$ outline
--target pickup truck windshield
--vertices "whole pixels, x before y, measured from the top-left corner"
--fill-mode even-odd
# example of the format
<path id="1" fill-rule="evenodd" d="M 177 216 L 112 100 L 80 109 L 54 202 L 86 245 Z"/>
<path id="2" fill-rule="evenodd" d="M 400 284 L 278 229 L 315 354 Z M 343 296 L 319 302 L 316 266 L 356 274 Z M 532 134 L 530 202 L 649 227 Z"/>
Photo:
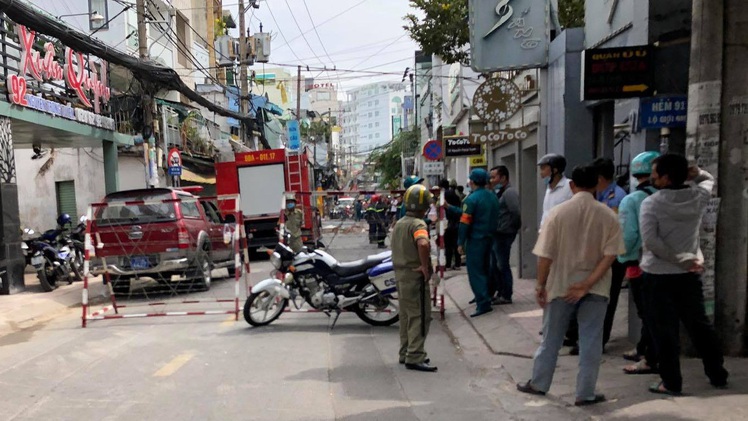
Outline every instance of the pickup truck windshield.
<path id="1" fill-rule="evenodd" d="M 175 203 L 157 203 L 143 204 L 121 205 L 125 202 L 146 201 L 157 201 L 168 200 L 172 198 L 170 193 L 152 193 L 145 192 L 123 195 L 118 195 L 107 197 L 107 203 L 114 204 L 99 210 L 95 219 L 97 224 L 101 226 L 108 225 L 123 225 L 176 220 Z"/>

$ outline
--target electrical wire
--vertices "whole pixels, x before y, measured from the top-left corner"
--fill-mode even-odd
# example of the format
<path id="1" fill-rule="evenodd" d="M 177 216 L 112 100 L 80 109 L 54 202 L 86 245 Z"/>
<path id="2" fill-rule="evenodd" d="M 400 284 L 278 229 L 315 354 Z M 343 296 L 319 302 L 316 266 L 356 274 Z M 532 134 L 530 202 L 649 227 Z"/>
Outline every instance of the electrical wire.
<path id="1" fill-rule="evenodd" d="M 288 41 L 280 28 L 280 26 L 277 21 L 268 3 L 267 8 L 268 12 L 269 11 L 279 33 L 283 39 L 283 40 L 287 43 L 283 45 L 288 45 Z M 292 49 L 291 51 L 294 56 L 297 60 L 302 61 L 298 56 L 294 50 Z"/>
<path id="2" fill-rule="evenodd" d="M 319 27 L 331 21 L 353 9 L 364 3 L 369 0 L 361 0 L 361 1 L 346 9 L 330 18 L 318 24 L 317 27 Z M 275 47 L 276 52 L 277 50 L 286 46 L 291 42 L 292 42 L 306 34 L 312 31 L 312 28 L 306 31 L 288 41 L 284 44 L 278 47 Z"/>
<path id="3" fill-rule="evenodd" d="M 313 28 L 317 38 L 326 56 L 330 61 L 334 69 L 336 66 L 334 62 L 326 48 L 320 36 L 309 9 L 306 0 L 303 0 L 303 4 Z M 341 84 L 338 77 L 338 85 L 341 86 Z M 334 75 L 339 76 L 337 73 Z M 329 71 L 328 74 L 329 77 Z"/>
<path id="4" fill-rule="evenodd" d="M 353 66 L 351 67 L 355 68 L 368 61 L 372 58 L 376 56 L 395 43 L 407 35 L 407 33 L 403 33 L 402 35 L 373 54 L 364 60 L 360 62 Z"/>

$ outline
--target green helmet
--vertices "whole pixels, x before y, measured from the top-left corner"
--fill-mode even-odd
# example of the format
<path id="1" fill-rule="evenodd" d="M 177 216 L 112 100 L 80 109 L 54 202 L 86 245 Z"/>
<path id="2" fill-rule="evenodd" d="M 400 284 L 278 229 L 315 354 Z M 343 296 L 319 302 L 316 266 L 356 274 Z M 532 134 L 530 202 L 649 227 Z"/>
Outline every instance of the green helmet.
<path id="1" fill-rule="evenodd" d="M 424 185 L 416 184 L 407 189 L 403 200 L 405 205 L 406 212 L 411 211 L 415 212 L 422 211 L 429 209 L 433 195 Z"/>
<path id="2" fill-rule="evenodd" d="M 640 175 L 647 175 L 651 174 L 652 170 L 652 162 L 661 155 L 657 152 L 653 151 L 648 151 L 639 154 L 632 160 L 630 170 L 631 175 L 635 176 Z"/>
<path id="3" fill-rule="evenodd" d="M 403 181 L 403 185 L 406 190 L 412 186 L 416 184 L 418 184 L 424 181 L 424 179 L 415 175 L 410 175 L 412 176 L 406 177 Z"/>

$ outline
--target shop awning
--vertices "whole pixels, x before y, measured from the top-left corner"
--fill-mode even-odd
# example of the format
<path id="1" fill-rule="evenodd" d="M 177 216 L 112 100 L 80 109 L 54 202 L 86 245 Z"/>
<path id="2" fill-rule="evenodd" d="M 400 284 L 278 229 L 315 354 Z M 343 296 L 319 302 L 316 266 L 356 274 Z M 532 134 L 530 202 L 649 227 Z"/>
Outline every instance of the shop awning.
<path id="1" fill-rule="evenodd" d="M 216 184 L 215 175 L 201 175 L 188 170 L 183 168 L 181 177 L 181 180 L 194 183 L 207 184 Z"/>

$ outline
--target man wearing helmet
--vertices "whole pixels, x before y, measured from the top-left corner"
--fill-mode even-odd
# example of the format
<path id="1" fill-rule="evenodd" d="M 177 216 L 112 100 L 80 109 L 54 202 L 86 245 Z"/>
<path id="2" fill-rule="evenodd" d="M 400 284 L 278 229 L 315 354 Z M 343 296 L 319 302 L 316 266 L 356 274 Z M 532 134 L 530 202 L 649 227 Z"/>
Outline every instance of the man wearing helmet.
<path id="1" fill-rule="evenodd" d="M 632 184 L 632 192 L 620 202 L 618 217 L 623 231 L 623 236 L 626 252 L 616 258 L 624 267 L 638 315 L 642 322 L 640 338 L 635 350 L 625 353 L 623 358 L 637 362 L 624 368 L 624 372 L 628 374 L 649 374 L 657 369 L 657 357 L 647 320 L 645 316 L 644 297 L 643 273 L 639 266 L 639 262 L 642 252 L 642 242 L 639 227 L 639 215 L 642 202 L 649 196 L 656 192 L 650 181 L 653 161 L 660 155 L 656 152 L 651 151 L 638 154 L 631 162 L 630 171 L 635 180 Z"/>
<path id="2" fill-rule="evenodd" d="M 294 193 L 287 193 L 286 197 L 285 222 L 286 231 L 290 234 L 290 237 L 288 246 L 296 253 L 300 252 L 303 248 L 301 226 L 302 228 L 303 215 L 302 211 L 297 206 L 297 202 Z"/>
<path id="3" fill-rule="evenodd" d="M 547 187 L 543 204 L 543 211 L 540 225 L 541 229 L 546 218 L 550 210 L 554 207 L 570 199 L 573 195 L 569 185 L 569 180 L 565 177 L 564 172 L 566 168 L 566 160 L 562 155 L 550 153 L 544 156 L 537 162 L 540 169 L 540 177 L 544 180 Z"/>
<path id="4" fill-rule="evenodd" d="M 460 254 L 464 254 L 468 251 L 466 263 L 470 285 L 475 297 L 476 310 L 470 317 L 476 317 L 492 311 L 491 300 L 488 289 L 489 271 L 493 241 L 498 222 L 499 202 L 495 194 L 485 188 L 489 180 L 487 171 L 481 169 L 474 169 L 469 176 L 472 193 L 463 201 L 463 210 L 460 222 L 458 242 Z"/>
<path id="5" fill-rule="evenodd" d="M 406 191 L 412 186 L 417 184 L 421 184 L 424 180 L 423 178 L 415 175 L 411 175 L 403 179 L 403 187 Z M 406 208 L 404 202 L 399 211 L 397 217 L 399 219 L 405 216 L 406 212 Z"/>
<path id="6" fill-rule="evenodd" d="M 437 367 L 430 365 L 424 348 L 431 317 L 430 303 L 427 285 L 433 272 L 431 261 L 431 250 L 428 227 L 423 219 L 429 208 L 433 196 L 424 186 L 417 184 L 408 188 L 403 199 L 403 205 L 406 209 L 406 215 L 395 224 L 391 239 L 392 257 L 400 305 L 400 339 L 399 362 L 404 363 L 407 369 L 428 372 L 437 372 Z"/>

